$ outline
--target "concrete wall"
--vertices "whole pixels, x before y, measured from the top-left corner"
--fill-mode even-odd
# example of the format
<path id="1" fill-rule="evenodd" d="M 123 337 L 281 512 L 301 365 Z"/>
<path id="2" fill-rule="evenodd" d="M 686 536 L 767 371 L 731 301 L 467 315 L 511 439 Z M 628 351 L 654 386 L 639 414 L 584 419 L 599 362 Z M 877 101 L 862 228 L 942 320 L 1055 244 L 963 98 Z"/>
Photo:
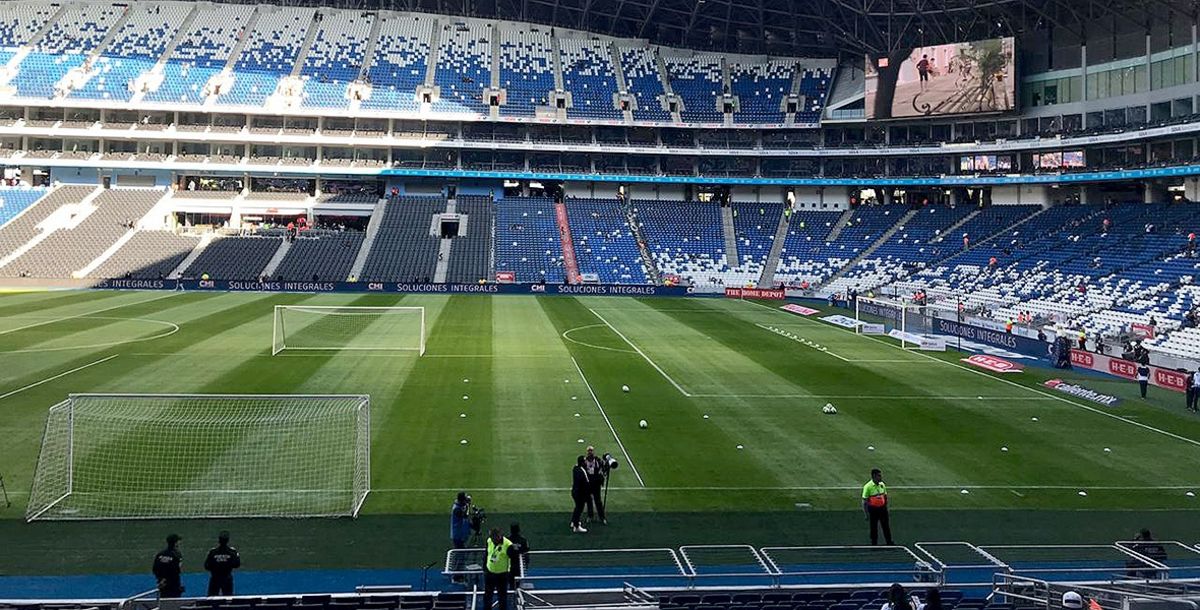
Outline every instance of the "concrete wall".
<path id="1" fill-rule="evenodd" d="M 991 193 L 991 201 L 993 205 L 1037 205 L 1046 206 L 1050 205 L 1052 198 L 1047 187 L 1039 185 L 1016 185 L 1014 186 L 993 186 Z"/>

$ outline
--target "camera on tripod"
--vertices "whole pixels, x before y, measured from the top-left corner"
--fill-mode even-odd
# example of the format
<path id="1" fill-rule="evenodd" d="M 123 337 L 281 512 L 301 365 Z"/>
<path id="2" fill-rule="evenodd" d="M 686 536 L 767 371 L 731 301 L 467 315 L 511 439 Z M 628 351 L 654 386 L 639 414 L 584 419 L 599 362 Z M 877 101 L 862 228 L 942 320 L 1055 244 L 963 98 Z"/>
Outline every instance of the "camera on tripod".
<path id="1" fill-rule="evenodd" d="M 603 474 L 607 476 L 611 470 L 616 470 L 619 466 L 619 462 L 613 457 L 611 453 L 606 452 L 601 457 L 601 470 Z"/>
<path id="2" fill-rule="evenodd" d="M 468 520 L 471 531 L 475 534 L 480 534 L 484 524 L 487 520 L 487 517 L 485 509 L 472 504 L 468 510 Z"/>

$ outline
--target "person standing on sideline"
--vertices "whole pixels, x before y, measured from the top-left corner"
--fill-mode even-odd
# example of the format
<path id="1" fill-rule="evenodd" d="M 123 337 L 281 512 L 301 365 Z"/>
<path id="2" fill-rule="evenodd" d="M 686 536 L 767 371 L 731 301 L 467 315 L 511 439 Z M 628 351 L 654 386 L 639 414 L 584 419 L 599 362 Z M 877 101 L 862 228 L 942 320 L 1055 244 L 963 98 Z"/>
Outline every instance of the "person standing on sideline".
<path id="1" fill-rule="evenodd" d="M 577 459 L 577 464 L 572 471 L 573 480 L 571 494 L 574 501 L 574 508 L 571 519 L 571 530 L 576 533 L 587 533 L 586 529 L 582 527 L 580 520 L 587 500 L 590 496 L 590 483 L 585 466 L 585 457 L 581 455 Z"/>
<path id="2" fill-rule="evenodd" d="M 517 554 L 517 550 L 511 541 L 503 536 L 499 528 L 492 528 L 487 539 L 487 554 L 484 575 L 484 588 L 483 609 L 488 610 L 492 609 L 492 598 L 495 594 L 498 600 L 499 610 L 507 610 L 508 604 L 508 588 L 512 558 Z"/>
<path id="3" fill-rule="evenodd" d="M 177 598 L 181 597 L 185 589 L 181 581 L 182 554 L 177 547 L 182 538 L 176 534 L 169 534 L 166 539 L 167 546 L 154 557 L 152 569 L 160 599 Z"/>
<path id="4" fill-rule="evenodd" d="M 1138 346 L 1136 359 L 1137 365 L 1136 373 L 1140 391 L 1141 398 L 1145 399 L 1147 396 L 1147 392 L 1150 373 L 1150 366 L 1149 350 Z"/>
<path id="5" fill-rule="evenodd" d="M 470 523 L 469 514 L 471 499 L 465 492 L 459 492 L 455 501 L 452 506 L 450 530 L 453 549 L 464 549 L 470 536 Z"/>
<path id="6" fill-rule="evenodd" d="M 515 591 L 517 587 L 516 580 L 521 577 L 527 567 L 529 548 L 527 539 L 523 537 L 519 523 L 514 522 L 510 524 L 510 532 L 508 538 L 512 543 L 516 550 L 515 563 L 510 570 L 509 589 Z"/>
<path id="7" fill-rule="evenodd" d="M 241 567 L 240 555 L 237 549 L 229 545 L 230 535 L 228 531 L 221 531 L 218 537 L 218 545 L 209 551 L 204 564 L 204 569 L 210 573 L 210 578 L 207 591 L 207 596 L 234 596 L 233 577 L 233 570 Z"/>
<path id="8" fill-rule="evenodd" d="M 604 482 L 603 463 L 600 457 L 595 455 L 593 446 L 589 446 L 586 451 L 585 462 L 585 470 L 589 479 L 589 498 L 587 504 L 589 522 L 596 516 L 602 524 L 607 524 L 605 509 L 603 502 L 602 493 Z M 591 512 L 594 505 L 595 515 Z"/>
<path id="9" fill-rule="evenodd" d="M 1199 368 L 1188 377 L 1189 386 L 1187 389 L 1187 407 L 1190 412 L 1197 413 L 1200 406 L 1200 368 Z"/>
<path id="10" fill-rule="evenodd" d="M 878 545 L 878 528 L 882 528 L 886 545 L 894 546 L 890 529 L 888 509 L 888 495 L 886 486 L 882 480 L 882 474 L 880 469 L 876 468 L 871 470 L 871 479 L 864 485 L 862 495 L 863 509 L 869 521 L 871 545 Z"/>

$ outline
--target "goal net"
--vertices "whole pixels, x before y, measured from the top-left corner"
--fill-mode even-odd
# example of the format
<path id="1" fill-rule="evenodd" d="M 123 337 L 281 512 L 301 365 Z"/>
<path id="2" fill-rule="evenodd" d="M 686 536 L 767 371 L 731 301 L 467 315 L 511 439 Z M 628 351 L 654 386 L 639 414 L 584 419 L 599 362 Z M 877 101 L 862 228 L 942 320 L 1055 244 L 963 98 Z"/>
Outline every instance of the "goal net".
<path id="1" fill-rule="evenodd" d="M 413 351 L 423 355 L 425 351 L 425 309 L 421 307 L 295 306 L 277 305 L 274 309 L 274 321 L 272 355 L 288 350 L 346 350 Z"/>
<path id="2" fill-rule="evenodd" d="M 866 334 L 888 334 L 898 339 L 904 349 L 923 347 L 921 334 L 925 326 L 920 321 L 921 314 L 917 305 L 893 299 L 866 297 L 859 296 L 855 302 L 856 332 Z"/>
<path id="3" fill-rule="evenodd" d="M 370 447 L 369 396 L 352 395 L 253 395 L 73 394 L 49 410 L 26 516 L 30 520 L 249 517 L 314 517 L 357 516 L 369 491 Z"/>

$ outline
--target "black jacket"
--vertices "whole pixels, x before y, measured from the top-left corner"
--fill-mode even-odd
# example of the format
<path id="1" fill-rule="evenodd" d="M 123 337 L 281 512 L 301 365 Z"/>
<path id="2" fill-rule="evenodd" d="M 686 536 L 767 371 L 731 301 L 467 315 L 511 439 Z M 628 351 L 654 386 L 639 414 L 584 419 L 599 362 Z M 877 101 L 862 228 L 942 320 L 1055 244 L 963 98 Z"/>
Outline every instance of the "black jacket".
<path id="1" fill-rule="evenodd" d="M 204 568 L 212 574 L 212 578 L 217 579 L 227 579 L 231 577 L 234 569 L 240 568 L 241 564 L 240 554 L 236 548 L 228 545 L 219 545 L 209 551 L 204 564 Z"/>
<path id="2" fill-rule="evenodd" d="M 576 465 L 572 471 L 573 476 L 572 491 L 572 495 L 588 495 L 590 488 L 590 480 L 586 472 L 583 467 Z"/>
<path id="3" fill-rule="evenodd" d="M 171 547 L 159 552 L 155 555 L 152 567 L 152 571 L 159 585 L 159 590 L 167 594 L 177 595 L 182 592 L 181 575 L 182 553 L 176 548 Z"/>

